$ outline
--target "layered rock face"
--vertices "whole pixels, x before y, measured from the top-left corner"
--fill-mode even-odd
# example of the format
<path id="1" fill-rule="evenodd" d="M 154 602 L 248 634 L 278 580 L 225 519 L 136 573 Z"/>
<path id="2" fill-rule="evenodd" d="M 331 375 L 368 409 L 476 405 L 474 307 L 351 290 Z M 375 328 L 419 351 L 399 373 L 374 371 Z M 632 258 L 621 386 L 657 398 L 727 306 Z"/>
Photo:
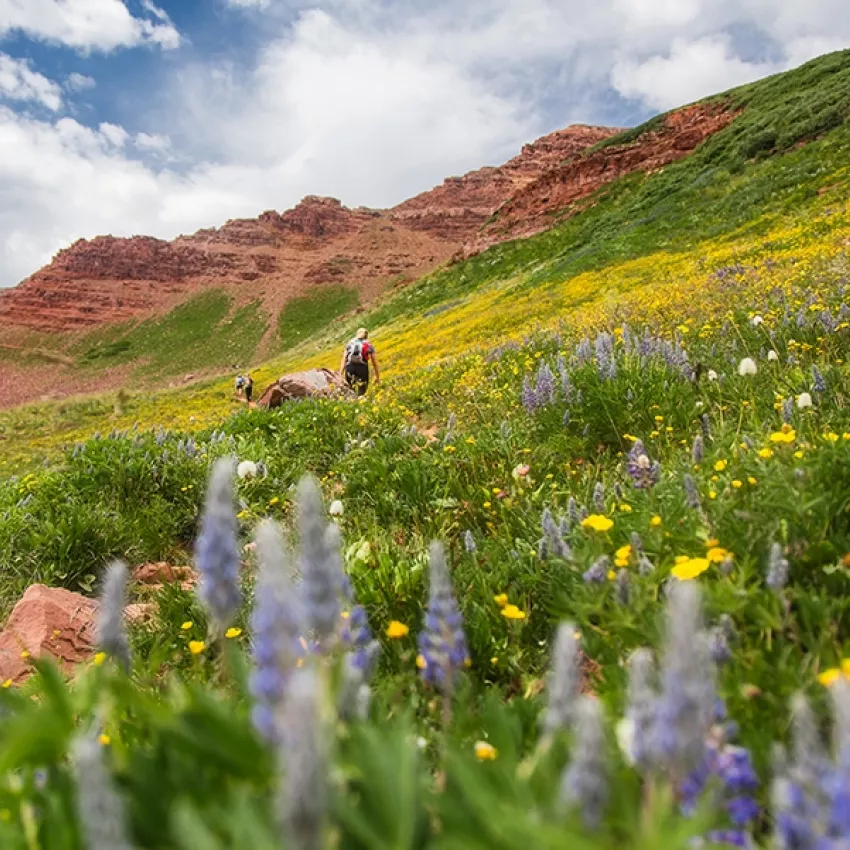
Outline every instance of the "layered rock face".
<path id="1" fill-rule="evenodd" d="M 531 235 L 549 228 L 555 221 L 553 214 L 566 209 L 576 201 L 586 198 L 602 187 L 625 175 L 638 171 L 652 172 L 687 156 L 711 135 L 727 126 L 735 118 L 735 113 L 718 108 L 711 110 L 701 103 L 669 114 L 657 129 L 646 132 L 632 143 L 606 146 L 594 152 L 577 154 L 527 181 L 464 246 L 462 256 L 468 257 L 502 241 Z"/>
<path id="2" fill-rule="evenodd" d="M 57 254 L 53 262 L 10 290 L 0 291 L 0 328 L 27 328 L 51 332 L 74 331 L 164 312 L 206 287 L 226 288 L 243 301 L 259 297 L 272 316 L 290 299 L 317 285 L 337 283 L 356 288 L 365 303 L 390 286 L 414 279 L 452 258 L 470 256 L 497 242 L 535 233 L 553 224 L 553 215 L 621 176 L 636 170 L 655 170 L 686 155 L 735 116 L 698 105 L 671 114 L 658 129 L 640 136 L 636 141 L 589 152 L 589 148 L 619 132 L 612 128 L 577 125 L 558 131 L 523 147 L 518 155 L 501 166 L 484 168 L 456 177 L 389 210 L 349 209 L 335 199 L 310 196 L 287 212 L 266 211 L 254 219 L 238 219 L 169 242 L 149 237 L 116 238 L 108 235 L 78 242 Z"/>

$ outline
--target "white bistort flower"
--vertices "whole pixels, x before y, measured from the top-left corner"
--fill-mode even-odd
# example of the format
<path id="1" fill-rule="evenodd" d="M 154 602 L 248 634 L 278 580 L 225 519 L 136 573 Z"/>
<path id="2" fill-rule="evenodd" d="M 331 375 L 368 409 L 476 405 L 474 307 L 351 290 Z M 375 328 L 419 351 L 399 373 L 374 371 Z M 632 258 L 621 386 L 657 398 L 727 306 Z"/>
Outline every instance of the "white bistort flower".
<path id="1" fill-rule="evenodd" d="M 760 315 L 756 315 L 751 319 L 751 324 L 755 327 L 762 325 L 764 321 L 763 317 Z"/>
<path id="2" fill-rule="evenodd" d="M 757 366 L 755 361 L 749 357 L 745 357 L 739 362 L 738 372 L 740 376 L 749 376 L 757 374 Z"/>
<path id="3" fill-rule="evenodd" d="M 257 475 L 257 466 L 253 461 L 245 460 L 239 463 L 237 467 L 237 474 L 240 479 L 244 479 L 254 477 Z"/>
<path id="4" fill-rule="evenodd" d="M 813 402 L 810 393 L 804 392 L 798 396 L 796 401 L 798 409 L 803 409 L 812 407 Z"/>
<path id="5" fill-rule="evenodd" d="M 342 516 L 344 511 L 343 504 L 341 500 L 334 500 L 329 507 L 329 514 L 332 516 Z"/>
<path id="6" fill-rule="evenodd" d="M 767 355 L 768 362 L 769 361 L 775 362 L 779 360 L 778 353 L 774 350 L 770 350 Z"/>
<path id="7" fill-rule="evenodd" d="M 708 369 L 707 376 L 710 381 L 715 381 L 718 379 L 718 375 L 716 371 L 712 369 Z"/>

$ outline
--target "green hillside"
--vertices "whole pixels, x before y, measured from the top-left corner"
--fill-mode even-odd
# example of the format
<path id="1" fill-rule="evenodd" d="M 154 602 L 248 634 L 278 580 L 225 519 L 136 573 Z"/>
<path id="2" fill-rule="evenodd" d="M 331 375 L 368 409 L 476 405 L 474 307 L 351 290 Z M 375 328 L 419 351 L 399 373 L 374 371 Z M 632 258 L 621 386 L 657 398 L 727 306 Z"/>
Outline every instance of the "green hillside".
<path id="1" fill-rule="evenodd" d="M 24 686 L 1 689 L 0 765 L 17 780 L 0 786 L 0 841 L 14 849 L 82 847 L 75 807 L 80 785 L 65 756 L 83 728 L 101 738 L 93 763 L 126 806 L 132 846 L 148 848 L 671 848 L 747 846 L 837 848 L 850 837 L 844 810 L 850 735 L 850 371 L 850 50 L 714 98 L 737 117 L 690 156 L 651 175 L 635 174 L 612 183 L 550 230 L 438 270 L 355 317 L 372 332 L 387 380 L 360 401 L 303 401 L 270 412 L 239 407 L 227 377 L 160 393 L 125 393 L 0 412 L 0 599 L 6 612 L 34 580 L 96 594 L 110 559 L 200 566 L 203 590 L 129 588 L 132 600 L 157 604 L 156 618 L 130 629 L 131 669 L 123 671 L 120 615 L 109 621 L 100 655 L 66 688 L 48 668 Z M 224 296 L 211 292 L 150 325 L 89 339 L 74 352 L 84 369 L 135 363 L 139 376 L 191 371 L 193 358 L 248 358 L 268 326 L 253 305 L 236 312 Z M 354 329 L 348 292 L 328 291 L 322 300 L 293 304 L 278 323 L 293 346 L 254 372 L 258 388 L 287 369 L 339 363 L 339 341 Z M 286 546 L 277 543 L 266 519 L 281 524 Z M 658 119 L 609 143 L 635 139 Z"/>

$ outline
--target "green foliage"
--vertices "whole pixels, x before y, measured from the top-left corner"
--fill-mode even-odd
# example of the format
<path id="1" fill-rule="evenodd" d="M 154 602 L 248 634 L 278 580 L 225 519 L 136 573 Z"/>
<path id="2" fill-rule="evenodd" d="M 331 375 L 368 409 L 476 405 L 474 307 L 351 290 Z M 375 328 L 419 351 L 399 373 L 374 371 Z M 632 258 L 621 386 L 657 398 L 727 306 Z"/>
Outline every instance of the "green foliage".
<path id="1" fill-rule="evenodd" d="M 221 290 L 207 290 L 183 303 L 164 316 L 147 320 L 134 326 L 126 325 L 95 331 L 76 344 L 75 350 L 80 368 L 100 368 L 135 363 L 135 374 L 140 377 L 175 375 L 181 372 L 246 363 L 253 355 L 267 327 L 267 320 L 258 300 L 231 311 L 232 298 Z"/>
<path id="2" fill-rule="evenodd" d="M 316 287 L 307 294 L 289 300 L 281 311 L 278 320 L 278 331 L 281 347 L 286 351 L 315 336 L 323 330 L 335 319 L 350 311 L 358 305 L 359 297 L 355 289 L 341 285 L 325 285 L 320 287 Z"/>

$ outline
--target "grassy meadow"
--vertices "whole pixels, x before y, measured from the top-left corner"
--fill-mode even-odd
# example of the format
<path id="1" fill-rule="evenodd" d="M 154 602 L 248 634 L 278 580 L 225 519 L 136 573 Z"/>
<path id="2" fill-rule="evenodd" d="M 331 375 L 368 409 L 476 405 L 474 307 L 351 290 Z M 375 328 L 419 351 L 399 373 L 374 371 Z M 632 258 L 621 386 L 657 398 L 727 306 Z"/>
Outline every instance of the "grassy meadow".
<path id="1" fill-rule="evenodd" d="M 288 321 L 310 328 L 310 337 L 253 371 L 257 390 L 287 369 L 338 363 L 340 345 L 358 323 L 370 326 L 387 380 L 358 402 L 304 401 L 266 412 L 237 405 L 229 376 L 156 392 L 125 392 L 0 412 L 0 605 L 7 613 L 28 584 L 39 581 L 102 597 L 100 653 L 67 685 L 48 664 L 27 684 L 0 688 L 0 841 L 13 850 L 97 847 L 190 848 L 624 848 L 759 847 L 839 850 L 850 838 L 850 603 L 850 189 L 849 54 L 843 52 L 722 97 L 741 115 L 690 157 L 653 175 L 634 175 L 603 189 L 590 207 L 542 235 L 503 245 L 427 277 L 353 318 L 345 291 L 290 306 Z M 200 590 L 129 588 L 131 600 L 157 603 L 154 621 L 123 632 L 123 578 L 113 559 L 198 566 Z M 187 320 L 187 311 L 117 339 L 90 340 L 77 354 L 89 362 L 157 354 Z M 257 318 L 232 331 L 243 356 L 267 326 Z M 230 309 L 213 295 L 200 307 L 219 323 Z M 204 348 L 203 333 L 193 326 L 186 352 Z"/>

